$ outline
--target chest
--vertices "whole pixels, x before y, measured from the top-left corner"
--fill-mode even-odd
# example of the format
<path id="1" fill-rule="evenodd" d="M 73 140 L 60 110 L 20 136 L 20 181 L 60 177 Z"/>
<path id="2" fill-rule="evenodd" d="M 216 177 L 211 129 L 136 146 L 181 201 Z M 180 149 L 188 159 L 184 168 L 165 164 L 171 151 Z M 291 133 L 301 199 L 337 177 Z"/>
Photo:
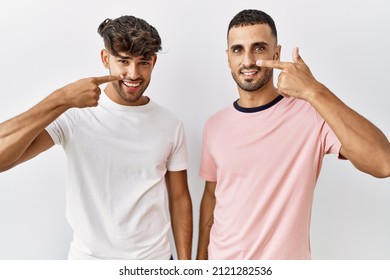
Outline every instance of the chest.
<path id="1" fill-rule="evenodd" d="M 134 116 L 127 114 L 113 116 L 106 114 L 87 114 L 79 119 L 71 136 L 70 144 L 68 148 L 73 157 L 88 161 L 93 165 L 94 162 L 105 165 L 114 165 L 118 168 L 133 169 L 139 169 L 148 166 L 152 167 L 159 166 L 163 166 L 166 162 L 172 150 L 174 141 L 171 128 L 166 127 L 156 120 L 153 116 L 141 115 Z"/>
<path id="2" fill-rule="evenodd" d="M 304 118 L 295 114 L 287 116 L 269 117 L 244 116 L 245 118 L 230 119 L 229 121 L 223 122 L 209 131 L 209 149 L 216 165 L 220 172 L 230 172 L 233 170 L 240 174 L 247 174 L 248 170 L 253 169 L 267 173 L 272 172 L 277 168 L 285 165 L 285 169 L 297 162 L 307 162 L 312 160 L 313 155 L 318 154 L 321 147 L 321 142 L 319 129 L 316 121 Z"/>

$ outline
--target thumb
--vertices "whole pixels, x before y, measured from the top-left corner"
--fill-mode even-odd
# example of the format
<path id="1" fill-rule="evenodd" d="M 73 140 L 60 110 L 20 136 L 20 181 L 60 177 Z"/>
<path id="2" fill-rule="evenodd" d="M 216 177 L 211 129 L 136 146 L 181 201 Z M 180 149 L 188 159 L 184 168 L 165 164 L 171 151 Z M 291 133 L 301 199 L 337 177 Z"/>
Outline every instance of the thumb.
<path id="1" fill-rule="evenodd" d="M 304 63 L 304 62 L 299 53 L 299 48 L 297 47 L 295 47 L 293 51 L 293 59 L 294 63 Z"/>

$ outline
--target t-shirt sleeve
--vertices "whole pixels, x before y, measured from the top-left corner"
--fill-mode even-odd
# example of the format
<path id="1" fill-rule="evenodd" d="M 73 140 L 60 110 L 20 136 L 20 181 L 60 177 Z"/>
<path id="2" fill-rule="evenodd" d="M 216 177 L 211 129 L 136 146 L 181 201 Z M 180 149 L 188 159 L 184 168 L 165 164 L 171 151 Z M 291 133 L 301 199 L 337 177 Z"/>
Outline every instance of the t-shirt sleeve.
<path id="1" fill-rule="evenodd" d="M 186 140 L 184 127 L 182 123 L 180 122 L 175 136 L 173 148 L 167 163 L 167 169 L 170 171 L 179 171 L 188 169 L 189 162 L 188 157 L 188 153 L 186 144 Z"/>
<path id="2" fill-rule="evenodd" d="M 63 114 L 45 128 L 55 144 L 58 144 L 63 146 L 64 147 L 68 144 L 69 140 L 74 129 L 75 124 L 77 120 L 77 111 L 75 110 L 69 110 Z"/>
<path id="3" fill-rule="evenodd" d="M 322 119 L 321 129 L 321 133 L 322 147 L 325 155 L 326 154 L 333 154 L 341 158 L 340 152 L 341 146 L 341 144 L 337 137 L 333 131 L 327 123 Z"/>
<path id="4" fill-rule="evenodd" d="M 209 140 L 207 130 L 207 123 L 206 125 L 203 134 L 202 156 L 201 159 L 200 170 L 199 174 L 204 180 L 212 182 L 217 182 L 217 170 L 215 162 L 211 154 L 209 147 Z"/>

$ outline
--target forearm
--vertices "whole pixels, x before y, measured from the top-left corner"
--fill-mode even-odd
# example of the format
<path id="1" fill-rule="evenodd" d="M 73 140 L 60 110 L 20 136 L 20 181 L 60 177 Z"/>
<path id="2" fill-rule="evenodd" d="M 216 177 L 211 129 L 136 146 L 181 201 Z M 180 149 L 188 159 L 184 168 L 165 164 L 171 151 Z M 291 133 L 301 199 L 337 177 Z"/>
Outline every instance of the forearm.
<path id="1" fill-rule="evenodd" d="M 180 200 L 170 204 L 170 208 L 172 228 L 177 254 L 179 260 L 191 260 L 192 244 L 193 223 L 192 212 L 192 204 L 189 195 L 181 198 Z"/>
<path id="2" fill-rule="evenodd" d="M 323 85 L 320 85 L 317 91 L 309 101 L 312 105 L 330 126 L 342 144 L 344 155 L 353 163 L 355 167 L 362 171 L 377 177 L 386 177 L 390 176 L 390 144 L 387 138 L 379 129 L 366 119 L 347 106 Z"/>
<path id="3" fill-rule="evenodd" d="M 53 121 L 70 108 L 76 107 L 81 108 L 97 106 L 101 91 L 98 85 L 116 80 L 122 79 L 122 76 L 105 76 L 101 77 L 84 78 L 69 84 L 55 91 L 42 101 L 26 112 L 10 120 L 0 124 L 0 171 L 5 170 L 18 160 L 39 134 Z"/>
<path id="4" fill-rule="evenodd" d="M 199 227 L 199 231 L 198 244 L 196 260 L 207 260 L 208 258 L 208 251 L 209 239 L 211 227 L 205 220 L 204 218 L 200 218 Z M 209 219 L 210 221 L 210 216 Z"/>
<path id="5" fill-rule="evenodd" d="M 212 226 L 214 222 L 214 218 L 213 214 L 215 206 L 215 199 L 211 197 L 204 195 L 202 199 L 200 210 L 199 231 L 198 244 L 197 255 L 196 259 L 201 260 L 208 260 L 208 248 L 210 237 L 210 231 Z"/>
<path id="6" fill-rule="evenodd" d="M 30 145 L 42 130 L 64 112 L 68 109 L 60 97 L 61 95 L 59 91 L 54 92 L 31 109 L 5 122 L 0 124 L 0 170 L 4 169 L 18 159 Z"/>

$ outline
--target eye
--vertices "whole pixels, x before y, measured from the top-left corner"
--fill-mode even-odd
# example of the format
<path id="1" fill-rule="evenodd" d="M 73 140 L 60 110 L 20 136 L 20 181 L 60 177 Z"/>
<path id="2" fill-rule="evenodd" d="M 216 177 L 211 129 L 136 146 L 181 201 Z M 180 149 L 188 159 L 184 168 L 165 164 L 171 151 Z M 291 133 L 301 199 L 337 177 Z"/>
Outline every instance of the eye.
<path id="1" fill-rule="evenodd" d="M 232 50 L 233 53 L 240 53 L 242 50 L 242 48 L 240 47 L 234 47 Z"/>
<path id="2" fill-rule="evenodd" d="M 151 65 L 150 64 L 150 62 L 148 61 L 142 61 L 141 60 L 140 65 L 145 66 Z"/>
<path id="3" fill-rule="evenodd" d="M 119 60 L 117 61 L 121 64 L 127 65 L 128 63 L 128 61 L 126 60 Z"/>
<path id="4" fill-rule="evenodd" d="M 265 46 L 261 45 L 258 45 L 254 47 L 254 51 L 257 52 L 261 52 L 265 50 L 266 49 Z"/>
<path id="5" fill-rule="evenodd" d="M 260 52 L 261 51 L 265 49 L 262 47 L 257 47 L 256 46 L 255 51 Z"/>

